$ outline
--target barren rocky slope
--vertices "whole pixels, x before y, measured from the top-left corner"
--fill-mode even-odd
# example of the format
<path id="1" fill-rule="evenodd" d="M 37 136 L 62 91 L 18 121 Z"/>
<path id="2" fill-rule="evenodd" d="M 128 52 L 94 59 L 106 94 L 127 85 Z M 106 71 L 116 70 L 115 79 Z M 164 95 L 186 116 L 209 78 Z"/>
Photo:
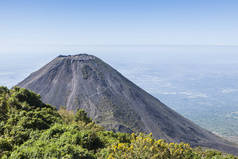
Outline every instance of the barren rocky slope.
<path id="1" fill-rule="evenodd" d="M 111 130 L 126 132 L 139 131 L 147 133 L 152 132 L 154 137 L 166 139 L 168 141 L 179 142 L 183 141 L 189 143 L 193 146 L 202 146 L 212 148 L 231 153 L 237 154 L 238 150 L 236 146 L 229 142 L 196 125 L 187 119 L 183 117 L 143 90 L 127 79 L 110 66 L 95 56 L 84 54 L 78 54 L 80 55 L 59 56 L 39 70 L 35 72 L 18 84 L 18 86 L 29 89 L 41 95 L 43 101 L 50 104 L 54 105 L 58 108 L 61 106 L 65 106 L 70 110 L 77 110 L 79 107 L 85 109 L 93 120 Z"/>

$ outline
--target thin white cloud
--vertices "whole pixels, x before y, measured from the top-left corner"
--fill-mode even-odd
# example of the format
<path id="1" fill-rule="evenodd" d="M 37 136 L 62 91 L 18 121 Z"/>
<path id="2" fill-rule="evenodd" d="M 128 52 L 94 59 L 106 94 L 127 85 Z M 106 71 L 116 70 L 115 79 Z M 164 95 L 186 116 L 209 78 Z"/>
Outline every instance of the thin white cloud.
<path id="1" fill-rule="evenodd" d="M 14 75 L 14 72 L 0 72 L 0 76 L 5 76 Z"/>
<path id="2" fill-rule="evenodd" d="M 207 98 L 208 97 L 205 93 L 195 92 L 184 91 L 177 93 L 183 95 L 188 96 L 186 97 L 192 99 L 195 98 Z"/>
<path id="3" fill-rule="evenodd" d="M 238 89 L 226 88 L 228 89 L 223 89 L 221 92 L 225 94 L 233 93 L 234 92 L 238 92 Z"/>
<path id="4" fill-rule="evenodd" d="M 178 93 L 176 92 L 159 92 L 159 94 L 168 95 L 176 95 Z"/>

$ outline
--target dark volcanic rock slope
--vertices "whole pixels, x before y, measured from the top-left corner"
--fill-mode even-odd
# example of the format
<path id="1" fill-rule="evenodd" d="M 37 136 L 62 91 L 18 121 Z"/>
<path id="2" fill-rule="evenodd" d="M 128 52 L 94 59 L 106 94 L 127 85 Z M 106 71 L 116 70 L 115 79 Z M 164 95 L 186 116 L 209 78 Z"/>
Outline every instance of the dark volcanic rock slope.
<path id="1" fill-rule="evenodd" d="M 167 141 L 178 142 L 187 142 L 194 146 L 204 146 L 234 153 L 238 151 L 234 146 L 206 130 L 201 128 L 172 110 L 155 98 L 134 84 L 123 76 L 117 71 L 97 57 L 85 54 L 78 54 L 80 55 L 68 56 L 59 56 L 39 70 L 33 73 L 18 85 L 19 86 L 29 89 L 41 95 L 43 101 L 56 106 L 56 107 L 65 106 L 70 110 L 75 110 L 79 108 L 85 109 L 92 118 L 97 122 L 109 129 L 125 132 L 140 131 L 147 133 L 152 132 L 154 137 L 166 139 Z"/>

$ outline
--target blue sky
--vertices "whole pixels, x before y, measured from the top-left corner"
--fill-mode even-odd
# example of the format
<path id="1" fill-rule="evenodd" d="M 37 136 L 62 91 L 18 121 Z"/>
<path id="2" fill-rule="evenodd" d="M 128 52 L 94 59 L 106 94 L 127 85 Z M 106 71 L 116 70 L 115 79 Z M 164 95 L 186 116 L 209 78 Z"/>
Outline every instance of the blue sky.
<path id="1" fill-rule="evenodd" d="M 47 50 L 51 51 L 57 48 L 68 48 L 83 45 L 93 46 L 98 45 L 238 45 L 238 0 L 168 0 L 164 1 L 156 0 L 122 0 L 118 1 L 108 0 L 76 0 L 42 0 L 38 1 L 32 0 L 8 0 L 6 1 L 0 1 L 0 53 L 32 51 L 34 50 L 43 51 Z"/>

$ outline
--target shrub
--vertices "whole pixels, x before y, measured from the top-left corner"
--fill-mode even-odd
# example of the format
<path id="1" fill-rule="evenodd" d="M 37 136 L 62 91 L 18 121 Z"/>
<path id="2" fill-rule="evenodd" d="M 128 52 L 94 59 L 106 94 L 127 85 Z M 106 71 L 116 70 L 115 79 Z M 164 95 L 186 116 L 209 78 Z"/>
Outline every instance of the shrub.
<path id="1" fill-rule="evenodd" d="M 68 124 L 73 123 L 75 117 L 74 116 L 74 112 L 73 111 L 69 111 L 64 108 L 65 107 L 60 107 L 60 110 L 59 108 L 58 112 L 62 118 L 64 122 Z"/>
<path id="2" fill-rule="evenodd" d="M 86 112 L 82 109 L 80 109 L 76 112 L 75 116 L 75 120 L 76 122 L 81 121 L 86 122 L 84 123 L 89 123 L 93 121 L 88 117 Z"/>
<path id="3" fill-rule="evenodd" d="M 149 158 L 151 159 L 155 159 L 159 158 L 164 159 L 190 159 L 196 157 L 196 156 L 193 152 L 191 147 L 187 144 L 180 143 L 180 144 L 171 143 L 169 144 L 167 143 L 163 140 L 156 140 L 151 137 L 151 135 L 145 135 L 141 134 L 137 136 L 136 137 L 134 133 L 132 134 L 131 135 L 131 143 L 124 143 L 120 142 L 112 145 L 106 149 L 102 150 L 98 156 L 99 158 L 103 158 L 128 159 L 132 159 L 136 158 L 145 159 Z"/>

